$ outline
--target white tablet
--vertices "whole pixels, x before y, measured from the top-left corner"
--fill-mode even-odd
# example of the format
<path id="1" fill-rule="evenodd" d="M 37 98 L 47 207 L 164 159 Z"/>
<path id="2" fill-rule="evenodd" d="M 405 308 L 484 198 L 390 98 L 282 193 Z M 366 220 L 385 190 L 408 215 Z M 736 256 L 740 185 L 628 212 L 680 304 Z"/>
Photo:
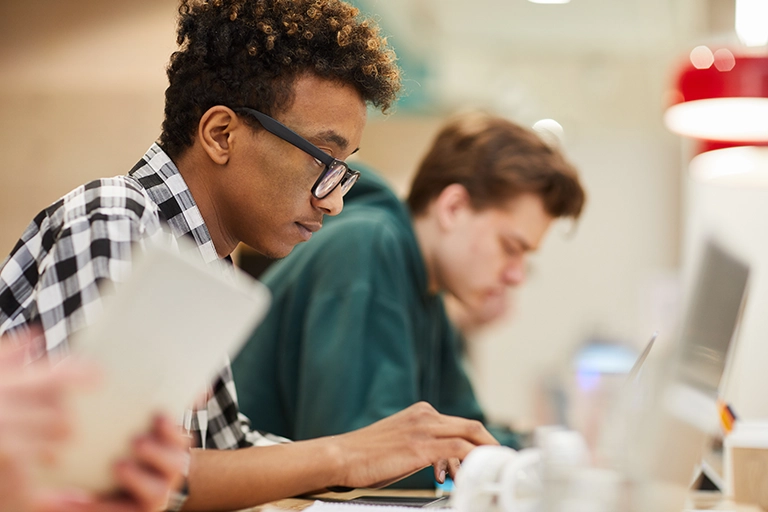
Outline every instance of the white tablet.
<path id="1" fill-rule="evenodd" d="M 155 413 L 161 411 L 176 419 L 200 396 L 226 362 L 238 352 L 254 328 L 267 312 L 270 301 L 268 288 L 239 271 L 222 272 L 184 254 L 153 248 L 136 261 L 131 275 L 106 302 L 103 314 L 95 324 L 77 334 L 71 341 L 72 353 L 96 361 L 102 366 L 105 378 L 98 392 L 79 395 L 72 400 L 76 421 L 73 441 L 65 447 L 55 467 L 42 469 L 40 477 L 47 485 L 76 487 L 94 491 L 105 491 L 113 488 L 112 465 L 118 459 L 128 454 L 131 440 L 148 430 Z"/>

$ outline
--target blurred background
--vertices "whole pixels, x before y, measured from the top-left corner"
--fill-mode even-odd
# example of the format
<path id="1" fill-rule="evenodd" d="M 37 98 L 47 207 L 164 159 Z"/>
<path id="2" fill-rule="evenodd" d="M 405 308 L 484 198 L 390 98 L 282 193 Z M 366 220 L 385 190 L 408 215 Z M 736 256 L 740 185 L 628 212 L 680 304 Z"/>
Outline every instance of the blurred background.
<path id="1" fill-rule="evenodd" d="M 356 6 L 379 21 L 405 72 L 405 95 L 389 117 L 371 112 L 358 159 L 380 170 L 404 194 L 416 165 L 444 119 L 459 110 L 480 107 L 557 136 L 570 160 L 580 169 L 588 194 L 587 210 L 576 226 L 557 225 L 532 263 L 528 283 L 516 293 L 514 309 L 504 319 L 469 336 L 468 360 L 480 400 L 494 420 L 528 426 L 557 420 L 556 396 L 569 392 L 568 380 L 573 376 L 576 386 L 590 387 L 589 375 L 625 372 L 655 330 L 661 333 L 654 357 L 662 357 L 680 313 L 685 279 L 694 267 L 701 239 L 713 231 L 726 240 L 730 249 L 754 265 L 753 286 L 725 396 L 744 417 L 768 417 L 768 403 L 755 391 L 768 385 L 763 368 L 768 361 L 768 315 L 760 314 L 768 303 L 760 265 L 768 260 L 768 189 L 759 174 L 768 171 L 768 158 L 761 152 L 718 161 L 693 157 L 712 146 L 672 133 L 664 124 L 665 107 L 681 101 L 677 78 L 695 62 L 695 48 L 724 48 L 759 55 L 766 42 L 749 48 L 736 36 L 736 0 L 574 0 L 561 4 L 539 4 L 525 0 L 355 0 Z M 0 4 L 0 252 L 7 255 L 28 222 L 41 209 L 85 180 L 126 173 L 159 135 L 166 82 L 164 68 L 175 45 L 176 0 L 135 0 L 128 2 L 30 0 Z M 708 169 L 753 170 L 753 180 L 708 179 Z"/>

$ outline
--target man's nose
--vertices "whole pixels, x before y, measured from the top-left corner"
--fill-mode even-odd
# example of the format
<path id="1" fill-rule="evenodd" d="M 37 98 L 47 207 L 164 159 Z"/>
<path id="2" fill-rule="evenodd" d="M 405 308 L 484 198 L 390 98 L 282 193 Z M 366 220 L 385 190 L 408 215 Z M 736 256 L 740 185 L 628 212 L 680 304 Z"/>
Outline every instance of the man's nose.
<path id="1" fill-rule="evenodd" d="M 526 276 L 526 266 L 523 257 L 509 263 L 505 268 L 502 274 L 502 281 L 507 286 L 518 286 L 524 283 Z"/>
<path id="2" fill-rule="evenodd" d="M 323 211 L 324 214 L 332 216 L 338 215 L 342 211 L 344 202 L 343 199 L 343 195 L 341 186 L 336 186 L 332 192 L 322 199 L 317 199 L 316 197 L 312 196 L 314 206 Z"/>

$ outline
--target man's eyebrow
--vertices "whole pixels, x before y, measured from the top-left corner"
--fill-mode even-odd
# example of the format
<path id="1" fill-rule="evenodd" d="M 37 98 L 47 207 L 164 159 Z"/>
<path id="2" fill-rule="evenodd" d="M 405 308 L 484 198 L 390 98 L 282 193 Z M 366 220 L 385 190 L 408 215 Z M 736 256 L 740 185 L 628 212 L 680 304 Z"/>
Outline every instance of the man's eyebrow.
<path id="1" fill-rule="evenodd" d="M 523 250 L 527 252 L 535 251 L 537 248 L 532 246 L 522 237 L 515 233 L 508 233 L 507 236 L 515 241 L 521 245 Z"/>
<path id="2" fill-rule="evenodd" d="M 316 138 L 321 141 L 330 143 L 335 144 L 340 150 L 344 150 L 349 146 L 349 141 L 344 137 L 336 132 L 332 130 L 327 130 L 316 135 Z"/>

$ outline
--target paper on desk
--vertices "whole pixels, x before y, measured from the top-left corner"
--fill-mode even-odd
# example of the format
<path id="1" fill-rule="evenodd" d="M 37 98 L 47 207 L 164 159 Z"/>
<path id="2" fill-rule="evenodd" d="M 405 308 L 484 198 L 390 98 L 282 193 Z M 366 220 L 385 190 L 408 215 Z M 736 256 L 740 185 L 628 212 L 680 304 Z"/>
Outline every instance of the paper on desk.
<path id="1" fill-rule="evenodd" d="M 389 505 L 374 505 L 358 503 L 331 502 L 315 501 L 314 504 L 304 510 L 304 512 L 352 512 L 356 511 L 373 512 L 413 512 L 420 507 L 413 507 Z M 440 508 L 441 511 L 454 512 L 454 508 Z"/>

